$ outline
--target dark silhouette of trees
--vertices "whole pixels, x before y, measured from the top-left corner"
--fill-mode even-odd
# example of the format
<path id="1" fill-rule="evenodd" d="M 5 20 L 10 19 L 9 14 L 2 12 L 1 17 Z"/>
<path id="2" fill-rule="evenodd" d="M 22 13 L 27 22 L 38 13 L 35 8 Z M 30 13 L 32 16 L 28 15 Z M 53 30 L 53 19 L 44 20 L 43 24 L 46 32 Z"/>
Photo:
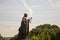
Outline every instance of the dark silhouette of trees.
<path id="1" fill-rule="evenodd" d="M 16 34 L 15 36 L 10 39 L 11 40 L 16 40 L 17 36 Z"/>
<path id="2" fill-rule="evenodd" d="M 41 25 L 36 26 L 36 28 L 34 28 L 30 31 L 28 36 L 27 39 L 30 40 L 60 40 L 60 30 L 59 26 L 55 25 L 45 24 Z M 13 37 L 14 40 L 17 36 L 14 36 L 16 37 Z"/>
<path id="3" fill-rule="evenodd" d="M 60 40 L 60 29 L 56 34 L 55 40 Z"/>
<path id="4" fill-rule="evenodd" d="M 35 28 L 30 31 L 29 38 L 34 39 L 32 38 L 35 34 L 35 36 L 41 40 L 55 40 L 57 31 L 60 30 L 60 28 L 56 25 L 44 24 L 43 25 L 39 25 Z M 38 37 L 38 36 L 39 36 L 40 37 Z"/>
<path id="5" fill-rule="evenodd" d="M 1 36 L 1 33 L 0 35 L 0 40 L 7 40 Z"/>

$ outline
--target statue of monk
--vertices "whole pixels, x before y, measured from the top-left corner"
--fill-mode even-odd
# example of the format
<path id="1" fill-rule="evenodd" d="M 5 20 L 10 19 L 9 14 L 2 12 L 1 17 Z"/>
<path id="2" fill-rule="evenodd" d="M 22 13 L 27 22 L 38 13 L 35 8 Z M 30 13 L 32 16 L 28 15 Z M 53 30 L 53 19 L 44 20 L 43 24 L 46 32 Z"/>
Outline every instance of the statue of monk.
<path id="1" fill-rule="evenodd" d="M 27 19 L 27 16 L 29 16 L 25 13 L 22 19 L 20 29 L 19 27 L 18 39 L 19 40 L 24 39 L 28 36 L 29 32 L 29 25 L 30 19 L 31 19 L 33 18 Z"/>

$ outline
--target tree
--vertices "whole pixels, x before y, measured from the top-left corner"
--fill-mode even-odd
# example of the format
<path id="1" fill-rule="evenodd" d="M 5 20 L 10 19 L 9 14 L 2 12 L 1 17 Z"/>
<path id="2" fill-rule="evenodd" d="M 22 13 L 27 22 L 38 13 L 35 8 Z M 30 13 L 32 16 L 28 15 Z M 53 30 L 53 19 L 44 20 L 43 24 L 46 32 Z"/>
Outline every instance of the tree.
<path id="1" fill-rule="evenodd" d="M 36 26 L 36 28 L 32 29 L 29 33 L 29 34 L 27 38 L 29 40 L 60 40 L 59 36 L 60 38 L 60 30 L 59 26 L 55 25 L 45 24 L 41 25 Z M 15 39 L 17 36 L 18 35 L 14 36 L 11 40 L 15 40 Z"/>
<path id="2" fill-rule="evenodd" d="M 60 40 L 60 32 L 59 30 L 56 34 L 55 40 Z"/>
<path id="3" fill-rule="evenodd" d="M 57 31 L 60 29 L 57 25 L 44 24 L 43 25 L 39 25 L 35 28 L 30 31 L 29 38 L 33 37 L 35 35 L 36 38 L 39 34 L 39 36 L 38 38 L 41 40 L 54 40 L 56 36 Z"/>
<path id="4" fill-rule="evenodd" d="M 0 33 L 0 40 L 5 40 L 1 35 Z"/>
<path id="5" fill-rule="evenodd" d="M 9 40 L 15 40 L 17 37 L 17 35 L 16 35 Z"/>

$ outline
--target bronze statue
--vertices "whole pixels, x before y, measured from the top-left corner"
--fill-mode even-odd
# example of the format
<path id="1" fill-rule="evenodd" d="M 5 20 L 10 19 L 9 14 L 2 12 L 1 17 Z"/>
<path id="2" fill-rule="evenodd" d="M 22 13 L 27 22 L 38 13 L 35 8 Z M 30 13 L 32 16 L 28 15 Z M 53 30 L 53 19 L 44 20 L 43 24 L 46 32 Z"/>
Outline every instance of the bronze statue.
<path id="1" fill-rule="evenodd" d="M 27 14 L 25 13 L 22 19 L 20 29 L 19 27 L 19 32 L 17 38 L 17 40 L 25 39 L 28 35 L 29 33 L 29 23 L 32 18 L 28 19 L 27 18 Z"/>

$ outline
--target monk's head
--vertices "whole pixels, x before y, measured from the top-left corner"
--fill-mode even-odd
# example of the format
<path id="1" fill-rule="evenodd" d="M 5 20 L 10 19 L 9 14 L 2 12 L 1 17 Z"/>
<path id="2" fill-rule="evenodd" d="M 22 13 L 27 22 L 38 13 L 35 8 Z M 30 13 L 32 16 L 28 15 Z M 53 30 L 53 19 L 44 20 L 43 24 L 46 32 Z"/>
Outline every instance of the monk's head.
<path id="1" fill-rule="evenodd" d="M 27 13 L 26 14 L 25 12 L 24 17 L 27 17 Z"/>

